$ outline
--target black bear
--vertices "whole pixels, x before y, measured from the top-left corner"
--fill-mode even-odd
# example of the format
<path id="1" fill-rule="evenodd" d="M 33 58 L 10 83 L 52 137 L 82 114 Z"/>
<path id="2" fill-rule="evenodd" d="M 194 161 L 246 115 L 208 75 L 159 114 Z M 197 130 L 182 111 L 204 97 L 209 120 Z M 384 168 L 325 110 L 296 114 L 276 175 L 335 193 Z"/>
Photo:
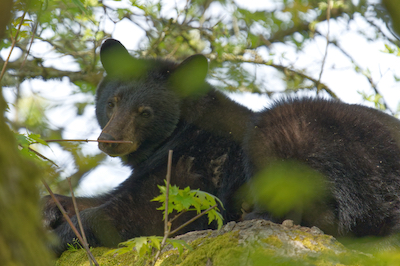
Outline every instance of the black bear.
<path id="1" fill-rule="evenodd" d="M 91 246 L 115 246 L 120 242 L 140 235 L 163 235 L 162 213 L 156 209 L 160 205 L 150 200 L 159 194 L 157 185 L 163 184 L 166 175 L 168 150 L 173 150 L 173 158 L 171 182 L 182 188 L 188 186 L 205 191 L 217 196 L 224 204 L 222 211 L 225 222 L 242 219 L 263 218 L 278 222 L 295 214 L 296 221 L 305 225 L 316 225 L 334 235 L 386 235 L 398 231 L 400 200 L 400 156 L 399 141 L 400 123 L 394 118 L 376 110 L 331 100 L 315 99 L 289 99 L 278 102 L 269 109 L 256 113 L 232 101 L 205 81 L 208 69 L 207 59 L 201 55 L 191 56 L 179 64 L 167 60 L 133 58 L 121 43 L 110 38 L 102 45 L 100 53 L 102 64 L 107 74 L 98 87 L 96 99 L 96 115 L 102 130 L 99 140 L 123 140 L 131 143 L 99 143 L 99 149 L 112 156 L 121 156 L 124 162 L 133 168 L 131 176 L 110 193 L 91 198 L 78 198 L 78 205 L 87 239 Z M 275 163 L 292 161 L 310 168 L 323 175 L 324 193 L 307 209 L 292 209 L 278 215 L 268 209 L 255 192 L 251 197 L 244 195 L 245 187 L 251 192 L 256 189 L 252 181 L 254 176 Z M 46 196 L 44 208 L 44 219 L 46 226 L 52 229 L 59 238 L 59 244 L 52 247 L 57 254 L 62 253 L 76 236 L 51 199 Z M 57 195 L 73 222 L 77 226 L 74 208 L 69 197 Z M 180 232 L 210 228 L 206 219 L 199 219 Z M 302 167 L 295 167 L 295 171 L 303 171 Z"/>

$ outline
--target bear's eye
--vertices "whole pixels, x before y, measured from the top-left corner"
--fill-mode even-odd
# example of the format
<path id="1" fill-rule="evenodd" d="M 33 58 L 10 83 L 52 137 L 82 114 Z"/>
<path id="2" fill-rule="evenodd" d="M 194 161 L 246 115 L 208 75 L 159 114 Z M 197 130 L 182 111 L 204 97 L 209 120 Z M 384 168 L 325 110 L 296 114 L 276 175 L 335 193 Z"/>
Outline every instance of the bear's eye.
<path id="1" fill-rule="evenodd" d="M 107 105 L 107 107 L 111 109 L 111 108 L 115 108 L 113 107 L 115 106 L 113 102 L 108 102 Z"/>
<path id="2" fill-rule="evenodd" d="M 139 113 L 141 117 L 146 118 L 148 118 L 152 116 L 152 109 L 149 107 L 140 107 L 139 109 Z"/>
<path id="3" fill-rule="evenodd" d="M 150 112 L 148 111 L 143 111 L 141 114 L 141 116 L 147 118 L 151 116 Z"/>

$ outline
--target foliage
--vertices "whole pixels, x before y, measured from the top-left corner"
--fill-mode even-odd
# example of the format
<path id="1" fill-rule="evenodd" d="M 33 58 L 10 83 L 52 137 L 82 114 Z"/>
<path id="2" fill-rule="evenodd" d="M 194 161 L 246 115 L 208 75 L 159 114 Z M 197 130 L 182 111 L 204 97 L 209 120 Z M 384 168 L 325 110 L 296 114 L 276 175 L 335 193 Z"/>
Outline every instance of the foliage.
<path id="1" fill-rule="evenodd" d="M 120 243 L 120 248 L 107 252 L 108 255 L 113 254 L 121 255 L 135 249 L 140 257 L 147 255 L 151 255 L 154 249 L 160 251 L 164 248 L 165 244 L 170 244 L 179 251 L 180 255 L 184 249 L 192 249 L 185 241 L 169 238 L 169 236 L 173 234 L 173 230 L 171 233 L 171 226 L 175 218 L 188 211 L 196 211 L 198 215 L 193 218 L 194 219 L 199 218 L 201 214 L 206 213 L 208 216 L 209 223 L 215 220 L 218 224 L 218 230 L 223 226 L 223 219 L 217 207 L 217 201 L 222 208 L 223 206 L 222 202 L 216 197 L 206 192 L 198 190 L 192 190 L 188 187 L 181 189 L 175 185 L 173 186 L 169 185 L 169 190 L 167 191 L 168 180 L 165 180 L 166 186 L 158 186 L 160 190 L 161 194 L 153 199 L 152 201 L 157 201 L 162 203 L 162 206 L 157 209 L 162 210 L 164 219 L 167 217 L 165 212 L 169 213 L 177 212 L 176 216 L 168 221 L 168 227 L 164 237 L 158 236 L 147 236 L 137 237 L 124 242 Z M 159 253 L 158 251 L 154 260 L 158 260 Z M 168 206 L 167 208 L 166 200 L 168 196 Z M 179 227 L 185 226 L 186 223 Z"/>
<path id="2" fill-rule="evenodd" d="M 39 143 L 43 145 L 48 146 L 46 141 L 45 141 L 41 139 L 39 134 L 30 133 L 26 135 L 22 134 L 16 134 L 16 138 L 18 143 L 22 148 L 23 154 L 25 151 L 29 153 L 32 152 L 28 149 L 31 144 Z"/>
<path id="3" fill-rule="evenodd" d="M 181 189 L 175 185 L 173 186 L 170 185 L 169 192 L 168 209 L 168 213 L 175 211 L 179 213 L 190 211 L 196 211 L 198 215 L 203 211 L 208 209 L 218 203 L 223 207 L 222 202 L 216 197 L 206 192 L 198 190 L 192 190 L 188 187 Z M 218 208 L 215 208 L 207 212 L 209 224 L 213 221 L 217 221 L 219 230 L 223 224 L 223 219 L 220 213 Z M 152 201 L 157 201 L 162 203 L 162 206 L 157 209 L 159 210 L 163 210 L 163 214 L 165 215 L 166 188 L 167 186 L 158 186 L 160 190 L 161 194 L 153 199 Z"/>

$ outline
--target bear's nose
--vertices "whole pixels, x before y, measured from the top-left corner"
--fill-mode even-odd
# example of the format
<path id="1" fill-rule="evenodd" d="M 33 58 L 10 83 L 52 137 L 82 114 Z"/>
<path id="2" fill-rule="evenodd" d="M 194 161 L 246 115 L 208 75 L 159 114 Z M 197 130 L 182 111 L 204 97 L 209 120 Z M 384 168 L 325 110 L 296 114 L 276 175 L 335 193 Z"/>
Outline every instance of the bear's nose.
<path id="1" fill-rule="evenodd" d="M 107 141 L 111 140 L 115 140 L 115 138 L 110 134 L 102 132 L 98 138 L 98 140 L 103 140 Z M 112 143 L 102 143 L 103 145 L 108 146 L 112 146 Z"/>

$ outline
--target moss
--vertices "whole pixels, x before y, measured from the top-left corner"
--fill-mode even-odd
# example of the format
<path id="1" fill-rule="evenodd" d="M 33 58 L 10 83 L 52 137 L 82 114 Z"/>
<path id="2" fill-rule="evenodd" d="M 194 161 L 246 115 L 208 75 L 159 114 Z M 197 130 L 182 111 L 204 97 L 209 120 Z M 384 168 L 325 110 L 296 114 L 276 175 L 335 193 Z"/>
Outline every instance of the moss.
<path id="1" fill-rule="evenodd" d="M 238 265 L 238 262 L 243 253 L 243 248 L 240 247 L 238 243 L 238 232 L 225 234 L 214 238 L 205 237 L 192 242 L 193 251 L 185 251 L 180 255 L 175 249 L 164 252 L 156 265 L 164 266 L 177 265 L 206 265 L 209 260 L 213 262 L 213 265 L 229 266 Z M 108 255 L 103 255 L 111 249 L 105 248 L 93 248 L 92 252 L 99 264 L 108 266 L 119 265 L 146 265 L 147 258 L 138 258 L 135 251 L 116 256 Z M 56 266 L 85 266 L 90 265 L 86 254 L 84 250 L 79 250 L 75 251 L 66 251 L 57 261 Z"/>
<path id="2" fill-rule="evenodd" d="M 214 238 L 210 238 L 206 237 L 198 239 L 192 242 L 191 245 L 193 247 L 193 251 L 185 251 L 182 255 L 178 256 L 176 254 L 165 258 L 161 265 L 163 266 L 178 265 L 206 265 L 209 260 L 215 265 L 235 265 L 234 263 L 243 252 L 241 247 L 238 244 L 238 232 L 232 232 Z"/>
<path id="3" fill-rule="evenodd" d="M 112 249 L 100 247 L 98 248 L 92 248 L 91 251 L 94 256 L 99 264 L 99 265 L 103 265 L 110 266 L 117 265 L 121 266 L 128 265 L 145 265 L 146 258 L 139 258 L 136 256 L 136 252 L 130 252 L 120 255 L 103 255 Z M 65 251 L 62 255 L 57 261 L 55 265 L 58 266 L 89 266 L 90 264 L 86 252 L 82 249 L 74 251 Z"/>
<path id="4" fill-rule="evenodd" d="M 313 265 L 320 266 L 340 266 L 344 265 L 361 266 L 391 266 L 397 265 L 400 260 L 400 253 L 397 251 L 374 254 L 374 256 L 359 252 L 350 251 L 332 237 L 325 235 L 315 235 L 302 231 L 293 230 L 292 232 L 282 234 L 277 231 L 277 235 L 271 235 L 252 244 L 248 243 L 244 246 L 239 243 L 239 231 L 227 233 L 216 237 L 207 236 L 193 241 L 190 245 L 194 250 L 186 250 L 180 255 L 176 249 L 165 251 L 155 265 L 159 266 L 192 265 L 200 266 L 208 264 L 222 266 L 251 265 L 255 266 L 262 265 L 303 266 Z M 125 265 L 142 266 L 149 265 L 149 257 L 142 258 L 138 258 L 135 252 L 131 252 L 121 255 L 115 256 L 109 255 L 104 257 L 104 253 L 110 250 L 106 248 L 94 248 L 93 253 L 100 265 L 105 265 L 109 266 L 118 265 L 124 266 Z M 56 266 L 62 266 L 89 265 L 87 256 L 83 250 L 77 251 L 66 251 L 57 262 Z M 304 254 L 302 251 L 295 256 L 290 255 L 284 250 L 291 249 L 290 241 L 295 241 L 302 244 L 297 247 L 304 247 Z M 291 240 L 286 242 L 288 236 Z"/>
<path id="5" fill-rule="evenodd" d="M 277 248 L 281 248 L 283 245 L 282 241 L 279 239 L 280 238 L 274 235 L 272 235 L 264 239 L 261 239 L 261 243 L 262 242 Z"/>
<path id="6" fill-rule="evenodd" d="M 335 240 L 332 236 L 328 235 L 313 235 L 309 233 L 300 230 L 296 230 L 292 232 L 295 236 L 293 240 L 301 242 L 306 248 L 312 251 L 319 252 L 326 252 L 331 253 L 333 247 L 336 251 L 338 249 L 345 250 L 345 247 L 339 242 Z"/>

